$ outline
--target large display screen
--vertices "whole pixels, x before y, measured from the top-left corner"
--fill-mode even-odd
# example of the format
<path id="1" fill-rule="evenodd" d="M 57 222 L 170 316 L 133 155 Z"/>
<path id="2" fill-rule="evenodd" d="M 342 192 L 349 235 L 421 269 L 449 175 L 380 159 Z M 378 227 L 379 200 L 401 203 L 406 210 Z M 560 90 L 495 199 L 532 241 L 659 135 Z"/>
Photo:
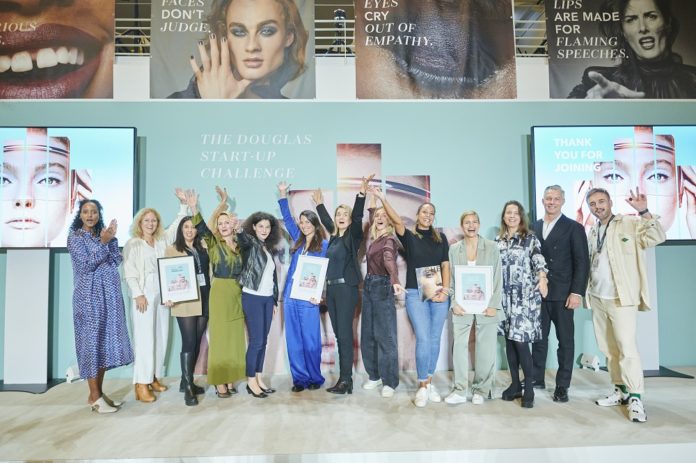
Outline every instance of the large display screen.
<path id="1" fill-rule="evenodd" d="M 631 191 L 638 189 L 647 195 L 649 211 L 660 216 L 660 221 L 671 240 L 696 240 L 696 126 L 593 126 L 551 127 L 532 127 L 535 204 L 540 218 L 543 214 L 541 200 L 545 188 L 550 185 L 560 185 L 565 191 L 565 203 L 562 210 L 565 215 L 578 221 L 588 228 L 596 222 L 585 201 L 585 195 L 590 188 L 599 187 L 610 191 L 614 213 L 630 214 L 635 215 L 636 211 L 627 202 Z"/>
<path id="2" fill-rule="evenodd" d="M 103 205 L 105 225 L 112 219 L 118 220 L 118 239 L 121 244 L 125 242 L 133 215 L 135 192 L 135 128 L 1 127 L 0 141 L 2 145 L 0 173 L 0 248 L 22 248 L 65 247 L 69 227 L 76 212 L 76 207 L 80 200 L 87 198 L 97 199 Z"/>

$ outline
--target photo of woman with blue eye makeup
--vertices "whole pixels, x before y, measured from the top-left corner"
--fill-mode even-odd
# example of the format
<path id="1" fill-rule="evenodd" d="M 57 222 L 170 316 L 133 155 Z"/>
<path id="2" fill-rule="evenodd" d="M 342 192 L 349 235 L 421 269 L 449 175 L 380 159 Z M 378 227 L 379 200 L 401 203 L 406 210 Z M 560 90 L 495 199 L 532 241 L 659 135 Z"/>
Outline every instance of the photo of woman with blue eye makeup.
<path id="1" fill-rule="evenodd" d="M 295 0 L 213 0 L 208 18 L 209 34 L 207 39 L 198 41 L 198 56 L 190 56 L 190 64 L 194 74 L 186 89 L 172 94 L 168 98 L 217 99 L 287 99 L 282 91 L 286 84 L 300 77 L 306 71 L 306 48 L 309 36 Z"/>
<path id="2" fill-rule="evenodd" d="M 630 190 L 638 188 L 647 195 L 649 209 L 658 215 L 661 224 L 666 231 L 672 227 L 678 217 L 679 177 L 675 155 L 675 144 L 673 135 L 653 135 L 652 127 L 637 126 L 633 138 L 617 138 L 614 142 L 614 160 L 595 163 L 594 177 L 591 186 L 605 189 L 611 193 L 616 213 L 627 215 L 636 215 L 635 209 L 629 204 Z"/>

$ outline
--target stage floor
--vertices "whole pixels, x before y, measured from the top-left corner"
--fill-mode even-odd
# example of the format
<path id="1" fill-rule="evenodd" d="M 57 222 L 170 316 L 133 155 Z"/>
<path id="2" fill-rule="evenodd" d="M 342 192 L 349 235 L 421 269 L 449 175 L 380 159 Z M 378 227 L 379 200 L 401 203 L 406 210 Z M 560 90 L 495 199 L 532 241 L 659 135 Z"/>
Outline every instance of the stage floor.
<path id="1" fill-rule="evenodd" d="M 105 389 L 112 398 L 127 400 L 121 411 L 110 415 L 93 414 L 86 405 L 87 387 L 85 383 L 62 384 L 41 395 L 16 392 L 0 392 L 0 460 L 90 460 L 163 458 L 187 461 L 229 461 L 234 456 L 248 456 L 242 461 L 488 461 L 526 461 L 525 455 L 536 461 L 568 461 L 581 461 L 579 456 L 590 457 L 597 451 L 618 461 L 644 462 L 639 456 L 672 455 L 671 461 L 692 461 L 696 444 L 696 383 L 693 379 L 646 378 L 645 404 L 649 422 L 642 424 L 627 421 L 625 407 L 599 408 L 592 400 L 608 390 L 608 373 L 575 370 L 569 403 L 559 404 L 552 401 L 553 372 L 547 372 L 547 391 L 537 391 L 534 409 L 522 409 L 518 403 L 495 399 L 477 407 L 469 402 L 461 405 L 431 404 L 420 410 L 413 405 L 416 386 L 412 375 L 404 375 L 393 399 L 382 399 L 377 390 L 365 391 L 360 386 L 365 378 L 358 374 L 353 395 L 335 396 L 322 390 L 290 393 L 291 380 L 286 376 L 275 376 L 272 383 L 280 391 L 265 400 L 255 399 L 239 387 L 241 393 L 228 399 L 218 399 L 210 386 L 197 407 L 185 407 L 176 377 L 163 381 L 171 388 L 150 405 L 135 400 L 129 380 L 106 380 Z M 437 373 L 434 382 L 442 393 L 449 390 L 451 372 Z M 509 381 L 509 374 L 499 371 L 497 397 Z M 694 375 L 696 368 L 683 368 L 678 371 Z M 628 448 L 635 456 L 626 460 Z"/>

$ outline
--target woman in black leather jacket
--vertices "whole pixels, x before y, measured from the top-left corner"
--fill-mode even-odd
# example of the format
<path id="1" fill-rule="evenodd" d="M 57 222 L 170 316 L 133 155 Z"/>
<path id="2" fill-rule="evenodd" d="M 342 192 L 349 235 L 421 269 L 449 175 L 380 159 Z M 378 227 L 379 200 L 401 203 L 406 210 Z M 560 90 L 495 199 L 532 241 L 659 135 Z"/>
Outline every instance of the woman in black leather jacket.
<path id="1" fill-rule="evenodd" d="M 337 383 L 326 391 L 335 394 L 352 393 L 352 373 L 354 354 L 353 321 L 359 296 L 358 286 L 361 280 L 361 274 L 357 253 L 363 238 L 363 225 L 362 220 L 367 187 L 374 175 L 363 177 L 360 191 L 357 195 L 352 209 L 346 205 L 338 205 L 333 221 L 323 203 L 323 197 L 320 190 L 316 190 L 313 195 L 319 217 L 323 225 L 331 235 L 327 252 L 329 260 L 326 278 L 327 285 L 326 300 L 333 329 L 337 339 L 339 359 L 340 376 Z"/>
<path id="2" fill-rule="evenodd" d="M 273 250 L 282 236 L 277 219 L 270 214 L 263 212 L 254 212 L 244 223 L 242 227 L 237 233 L 237 242 L 242 254 L 243 266 L 239 281 L 242 286 L 242 306 L 245 316 L 249 340 L 246 355 L 246 374 L 248 378 L 247 392 L 258 398 L 264 398 L 275 390 L 266 386 L 261 377 L 264 362 L 267 339 L 272 319 L 278 309 L 278 287 L 275 263 L 273 257 Z"/>

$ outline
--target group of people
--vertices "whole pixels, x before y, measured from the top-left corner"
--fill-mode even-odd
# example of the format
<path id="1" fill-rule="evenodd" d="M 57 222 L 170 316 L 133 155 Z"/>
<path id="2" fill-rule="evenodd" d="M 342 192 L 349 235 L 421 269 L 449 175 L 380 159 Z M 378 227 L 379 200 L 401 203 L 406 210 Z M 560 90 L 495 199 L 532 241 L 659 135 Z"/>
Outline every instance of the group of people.
<path id="1" fill-rule="evenodd" d="M 567 403 L 574 358 L 573 312 L 585 299 L 592 308 L 598 346 L 606 356 L 614 388 L 609 395 L 596 401 L 601 406 L 628 404 L 629 420 L 642 422 L 647 419 L 641 400 L 643 375 L 636 343 L 636 312 L 647 309 L 647 283 L 643 250 L 664 241 L 665 234 L 657 218 L 648 211 L 646 195 L 637 190 L 626 201 L 637 211 L 635 216 L 614 215 L 608 191 L 598 188 L 590 190 L 585 199 L 597 222 L 586 237 L 583 226 L 560 213 L 566 197 L 560 186 L 549 186 L 543 194 L 544 217 L 530 226 L 523 205 L 513 200 L 504 205 L 498 234 L 493 242 L 481 236 L 479 213 L 468 210 L 459 217 L 463 239 L 450 246 L 446 236 L 434 228 L 435 206 L 428 202 L 419 206 L 414 227 L 410 230 L 379 188 L 370 185 L 373 176 L 363 177 L 354 205 L 340 204 L 331 218 L 319 189 L 312 194 L 317 210 L 303 210 L 295 220 L 288 200 L 289 184 L 278 183 L 279 205 L 285 229 L 292 240 L 291 259 L 282 294 L 288 357 L 294 392 L 319 389 L 325 380 L 321 373 L 321 339 L 319 299 L 295 299 L 290 294 L 302 255 L 327 258 L 325 302 L 338 345 L 339 378 L 326 392 L 351 395 L 353 388 L 354 341 L 353 324 L 357 308 L 361 308 L 361 355 L 368 378 L 361 386 L 366 390 L 381 388 L 382 397 L 392 397 L 399 383 L 395 297 L 404 293 L 407 313 L 416 338 L 417 408 L 443 400 L 432 381 L 440 351 L 441 334 L 451 311 L 454 337 L 454 385 L 444 402 L 457 405 L 469 399 L 478 406 L 494 396 L 497 335 L 504 336 L 511 383 L 501 394 L 504 401 L 520 400 L 522 408 L 534 406 L 534 389 L 545 388 L 546 355 L 551 322 L 555 325 L 559 343 L 554 401 Z M 228 209 L 226 189 L 217 188 L 220 202 L 207 223 L 201 218 L 196 191 L 175 189 L 181 206 L 175 221 L 164 231 L 159 213 L 150 207 L 137 212 L 122 259 L 115 236 L 117 224 L 104 225 L 102 208 L 95 199 L 82 200 L 69 234 L 68 247 L 73 261 L 75 288 L 73 300 L 77 354 L 81 375 L 88 379 L 90 408 L 100 413 L 116 412 L 120 404 L 107 397 L 101 389 L 105 370 L 134 362 L 135 397 L 150 403 L 167 387 L 157 380 L 163 373 L 169 315 L 176 316 L 182 338 L 180 390 L 187 405 L 196 405 L 203 388 L 194 384 L 193 373 L 203 333 L 208 329 L 207 383 L 215 385 L 217 397 L 226 398 L 237 392 L 235 385 L 245 378 L 247 392 L 259 399 L 275 392 L 262 378 L 268 334 L 279 305 L 279 284 L 274 251 L 283 233 L 273 213 L 255 212 L 242 223 Z M 178 303 L 160 300 L 156 259 L 167 256 L 193 256 L 201 295 L 197 301 Z M 459 266 L 483 267 L 491 274 L 483 311 L 471 311 L 462 287 L 454 282 Z M 128 337 L 118 269 L 121 261 L 132 302 L 133 350 Z M 416 275 L 434 267 L 440 270 L 440 284 L 432 295 L 424 297 Z M 367 274 L 363 279 L 358 254 L 364 240 L 363 215 L 368 195 L 369 229 L 366 248 Z M 469 387 L 469 337 L 475 330 L 475 369 L 473 384 Z M 407 264 L 405 286 L 400 283 L 396 262 L 401 247 Z"/>

